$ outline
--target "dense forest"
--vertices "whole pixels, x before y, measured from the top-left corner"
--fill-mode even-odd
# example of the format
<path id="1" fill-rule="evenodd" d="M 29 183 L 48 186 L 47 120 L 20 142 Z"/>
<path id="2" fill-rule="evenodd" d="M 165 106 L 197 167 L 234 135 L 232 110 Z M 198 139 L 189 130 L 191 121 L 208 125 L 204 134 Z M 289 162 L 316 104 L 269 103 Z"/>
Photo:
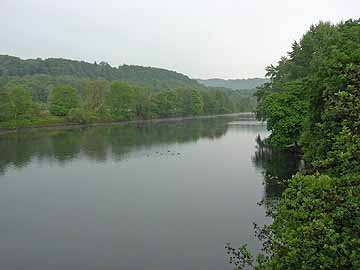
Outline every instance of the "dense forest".
<path id="1" fill-rule="evenodd" d="M 166 70 L 147 67 L 131 66 L 120 66 L 116 69 L 105 63 L 96 64 L 62 59 L 38 59 L 22 60 L 16 57 L 8 56 L 0 56 L 0 127 L 7 128 L 23 126 L 33 126 L 54 124 L 114 121 L 205 115 L 250 111 L 255 108 L 256 100 L 250 93 L 245 93 L 224 88 L 206 87 L 201 85 L 184 75 Z"/>
<path id="2" fill-rule="evenodd" d="M 101 62 L 92 64 L 82 61 L 78 61 L 59 58 L 49 58 L 44 60 L 40 58 L 24 60 L 14 56 L 0 55 L 0 76 L 17 76 L 21 77 L 39 74 L 54 76 L 71 76 L 77 78 L 99 79 L 112 81 L 119 80 L 142 85 L 155 89 L 182 87 L 202 88 L 197 82 L 182 74 L 176 72 L 158 68 L 129 65 L 123 65 L 116 68 L 105 62 Z"/>
<path id="3" fill-rule="evenodd" d="M 292 50 L 275 65 L 267 67 L 267 75 L 271 81 L 258 88 L 256 95 L 258 99 L 257 118 L 266 121 L 271 134 L 263 143 L 272 151 L 279 150 L 283 151 L 290 150 L 300 152 L 305 162 L 305 167 L 289 180 L 281 180 L 287 187 L 275 207 L 267 210 L 273 219 L 273 224 L 262 227 L 256 227 L 256 233 L 263 242 L 263 252 L 257 256 L 253 256 L 245 245 L 238 249 L 233 248 L 230 244 L 226 247 L 232 263 L 239 269 L 255 269 L 259 270 L 276 269 L 282 270 L 311 269 L 360 269 L 360 20 L 349 20 L 335 25 L 325 22 L 313 25 L 300 41 L 292 43 Z"/>

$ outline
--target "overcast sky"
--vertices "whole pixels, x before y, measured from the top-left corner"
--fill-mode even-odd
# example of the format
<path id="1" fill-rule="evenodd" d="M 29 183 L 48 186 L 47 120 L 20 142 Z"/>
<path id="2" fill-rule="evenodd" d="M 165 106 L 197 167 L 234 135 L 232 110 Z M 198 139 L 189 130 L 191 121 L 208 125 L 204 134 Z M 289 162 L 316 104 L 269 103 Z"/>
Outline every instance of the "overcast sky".
<path id="1" fill-rule="evenodd" d="M 300 0 L 296 1 L 284 0 L 213 0 L 45 0 L 0 0 L 0 54 L 14 55 L 23 58 L 36 58 L 61 57 L 92 62 L 97 61 L 106 61 L 112 65 L 131 64 L 160 67 L 178 71 L 194 78 L 243 78 L 259 76 L 263 78 L 265 66 L 276 62 L 289 51 L 292 41 L 300 39 L 309 26 L 321 20 L 336 22 L 360 16 L 360 0 Z"/>

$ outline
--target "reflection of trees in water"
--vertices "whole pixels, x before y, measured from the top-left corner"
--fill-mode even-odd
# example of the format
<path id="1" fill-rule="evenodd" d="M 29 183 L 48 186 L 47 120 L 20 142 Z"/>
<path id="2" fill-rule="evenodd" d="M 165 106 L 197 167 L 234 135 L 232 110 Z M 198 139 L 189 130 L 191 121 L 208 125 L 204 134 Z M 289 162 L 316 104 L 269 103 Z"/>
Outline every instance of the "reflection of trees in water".
<path id="1" fill-rule="evenodd" d="M 265 197 L 265 203 L 270 204 L 277 201 L 277 199 L 282 192 L 285 188 L 284 184 L 279 183 L 279 180 L 285 180 L 290 178 L 300 169 L 302 162 L 299 153 L 287 150 L 279 150 L 273 149 L 264 145 L 262 141 L 258 137 L 257 142 L 257 149 L 252 159 L 253 163 L 257 168 L 261 169 L 264 175 Z"/>
<path id="2" fill-rule="evenodd" d="M 109 157 L 119 160 L 126 159 L 130 153 L 146 147 L 150 147 L 153 145 L 194 142 L 201 138 L 205 138 L 214 139 L 219 138 L 226 133 L 228 120 L 224 119 L 201 119 L 175 122 L 144 123 L 102 126 L 81 128 L 65 129 L 41 130 L 19 133 L 7 134 L 0 137 L 0 174 L 4 172 L 9 166 L 14 166 L 20 168 L 25 166 L 34 158 L 41 160 L 55 161 L 61 164 L 69 161 L 81 155 L 91 160 L 102 162 Z"/>

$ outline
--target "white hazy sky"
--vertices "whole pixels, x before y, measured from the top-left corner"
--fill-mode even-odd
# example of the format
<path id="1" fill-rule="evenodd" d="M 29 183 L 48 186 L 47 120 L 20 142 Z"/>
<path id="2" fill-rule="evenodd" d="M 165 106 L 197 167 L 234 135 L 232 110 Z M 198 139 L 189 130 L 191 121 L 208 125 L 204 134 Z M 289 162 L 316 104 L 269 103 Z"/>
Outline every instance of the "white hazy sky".
<path id="1" fill-rule="evenodd" d="M 360 0 L 354 0 L 262 0 L 112 0 L 0 0 L 0 54 L 14 55 L 23 58 L 36 58 L 61 57 L 92 62 L 97 61 L 106 61 L 115 66 L 125 63 L 159 67 L 175 70 L 196 78 L 209 78 L 213 77 L 228 78 L 264 77 L 264 67 L 275 62 L 289 50 L 292 42 L 300 39 L 310 25 L 322 20 L 336 22 L 360 16 Z"/>

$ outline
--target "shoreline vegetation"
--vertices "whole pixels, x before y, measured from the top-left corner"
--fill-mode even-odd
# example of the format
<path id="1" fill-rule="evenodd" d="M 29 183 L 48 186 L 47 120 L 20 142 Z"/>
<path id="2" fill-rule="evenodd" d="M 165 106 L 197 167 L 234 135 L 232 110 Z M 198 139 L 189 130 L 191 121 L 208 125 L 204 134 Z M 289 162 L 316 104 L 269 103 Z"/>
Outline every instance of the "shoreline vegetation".
<path id="1" fill-rule="evenodd" d="M 267 181 L 284 184 L 284 190 L 278 201 L 270 205 L 265 203 L 266 212 L 273 220 L 272 224 L 261 226 L 255 226 L 255 233 L 264 246 L 259 254 L 252 254 L 246 244 L 236 249 L 229 243 L 225 246 L 230 262 L 239 270 L 294 270 L 341 269 L 360 270 L 360 19 L 332 24 L 324 21 L 311 26 L 299 42 L 292 43 L 292 50 L 274 66 L 270 65 L 266 69 L 270 82 L 258 88 L 256 116 L 258 120 L 266 121 L 270 136 L 259 143 L 271 147 L 271 151 L 281 151 L 291 146 L 300 147 L 305 166 L 299 172 L 288 179 L 280 179 L 275 175 L 266 176 Z"/>
<path id="2" fill-rule="evenodd" d="M 182 74 L 167 70 L 140 66 L 125 66 L 113 67 L 104 62 L 91 64 L 86 62 L 52 58 L 43 60 L 39 58 L 24 60 L 12 56 L 0 55 L 0 128 L 4 129 L 19 128 L 33 126 L 45 126 L 127 121 L 212 115 L 254 111 L 256 102 L 256 98 L 249 91 L 233 90 L 225 88 L 204 86 Z"/>
<path id="3" fill-rule="evenodd" d="M 172 122 L 201 119 L 212 119 L 214 118 L 225 117 L 242 116 L 251 118 L 255 120 L 255 113 L 251 112 L 240 112 L 238 113 L 234 113 L 211 115 L 193 116 L 181 117 L 163 118 L 147 119 L 116 121 L 102 121 L 85 123 L 81 124 L 68 122 L 64 121 L 64 119 L 59 118 L 57 123 L 55 120 L 52 124 L 47 123 L 41 124 L 31 123 L 27 125 L 12 127 L 1 127 L 8 125 L 6 123 L 0 125 L 0 135 L 15 132 L 19 132 L 32 130 L 37 129 L 63 129 L 81 127 L 102 126 L 111 125 L 115 125 L 143 123 L 149 123 Z"/>

